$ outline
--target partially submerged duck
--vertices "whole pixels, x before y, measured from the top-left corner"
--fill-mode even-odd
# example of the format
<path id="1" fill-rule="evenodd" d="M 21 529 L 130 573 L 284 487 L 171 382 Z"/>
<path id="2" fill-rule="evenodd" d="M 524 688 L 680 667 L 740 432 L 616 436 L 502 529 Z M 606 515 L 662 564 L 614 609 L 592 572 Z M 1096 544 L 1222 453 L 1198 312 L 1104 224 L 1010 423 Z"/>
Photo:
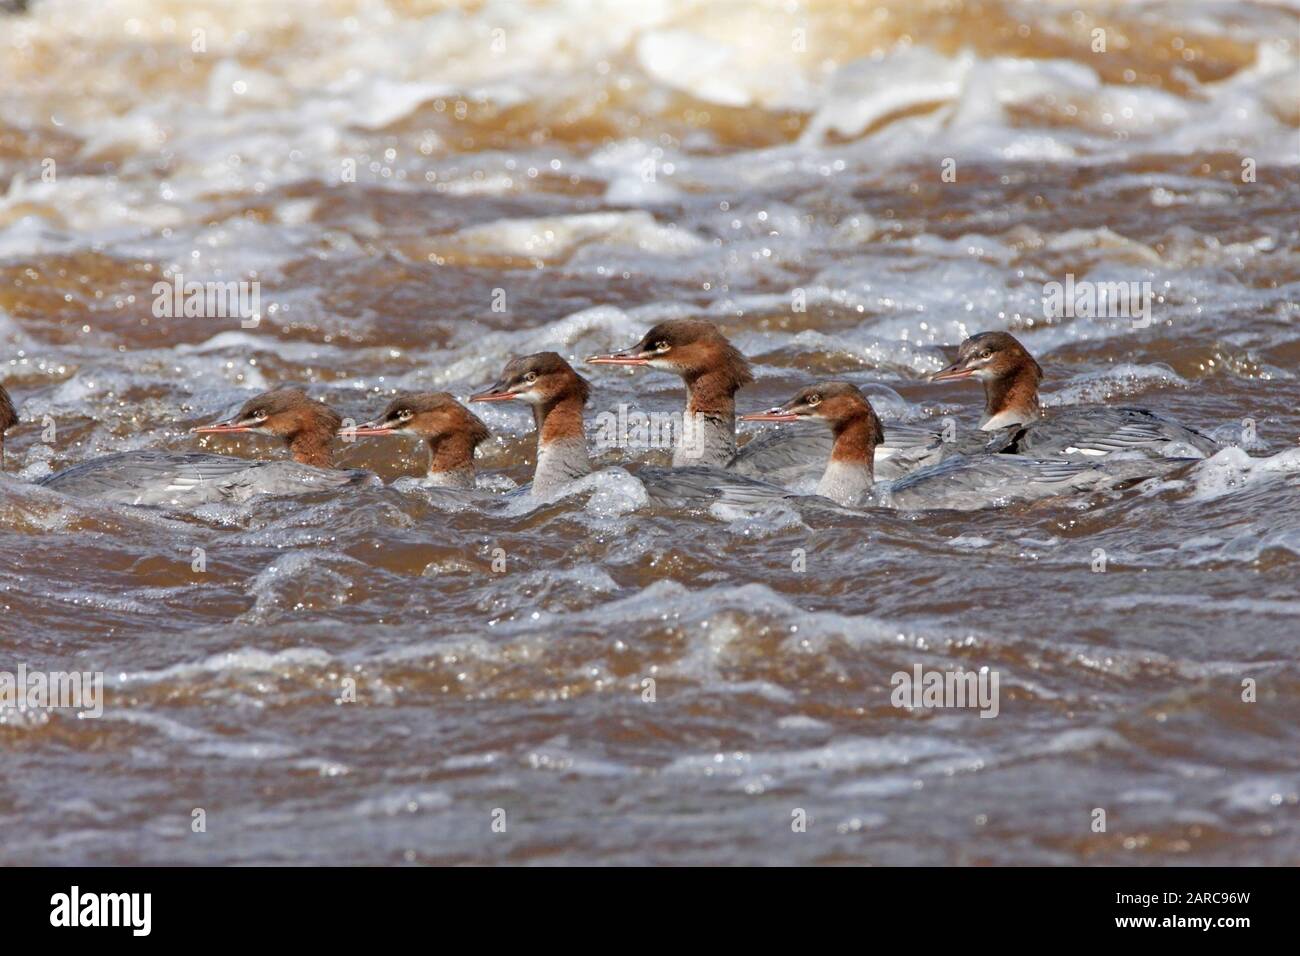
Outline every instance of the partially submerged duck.
<path id="1" fill-rule="evenodd" d="M 962 341 L 956 361 L 931 377 L 936 382 L 975 380 L 983 384 L 986 401 L 980 428 L 988 432 L 1013 428 L 1002 450 L 1016 454 L 1089 460 L 1101 459 L 1120 451 L 1160 457 L 1209 457 L 1221 447 L 1209 437 L 1143 408 L 1127 406 L 1086 405 L 1061 408 L 1045 413 L 1040 405 L 1039 388 L 1043 375 L 1041 366 L 1016 338 L 1005 332 L 981 332 Z"/>
<path id="2" fill-rule="evenodd" d="M 490 432 L 482 421 L 446 392 L 402 395 L 393 399 L 381 415 L 372 421 L 357 426 L 350 432 L 356 436 L 411 435 L 423 440 L 428 447 L 429 457 L 425 482 L 431 486 L 473 490 L 476 484 L 474 458 L 477 447 L 490 438 Z"/>
<path id="3" fill-rule="evenodd" d="M 885 438 L 884 428 L 869 401 L 856 386 L 844 381 L 831 381 L 804 388 L 784 404 L 765 411 L 741 416 L 744 421 L 795 422 L 806 419 L 819 419 L 826 422 L 832 439 L 831 448 L 815 493 L 846 507 L 856 507 L 865 504 L 874 487 L 875 451 Z"/>
<path id="4" fill-rule="evenodd" d="M 908 510 L 952 509 L 972 510 L 1101 488 L 1152 475 L 1148 465 L 1120 470 L 1120 474 L 1088 463 L 993 453 L 954 454 L 877 488 L 874 479 L 875 448 L 887 434 L 865 394 L 849 382 L 831 381 L 804 388 L 782 406 L 745 416 L 741 420 L 786 422 L 817 418 L 829 426 L 833 446 L 816 493 L 848 508 L 878 505 Z"/>
<path id="5" fill-rule="evenodd" d="M 41 486 L 68 495 L 134 505 L 193 505 L 213 501 L 241 500 L 260 494 L 290 494 L 351 484 L 370 477 L 364 472 L 334 471 L 332 444 L 342 418 L 325 404 L 311 399 L 300 390 L 287 388 L 271 391 L 248 400 L 232 418 L 192 430 L 198 434 L 260 434 L 276 438 L 289 448 L 291 461 L 262 461 L 199 452 L 131 451 L 111 454 L 77 464 L 37 481 Z"/>

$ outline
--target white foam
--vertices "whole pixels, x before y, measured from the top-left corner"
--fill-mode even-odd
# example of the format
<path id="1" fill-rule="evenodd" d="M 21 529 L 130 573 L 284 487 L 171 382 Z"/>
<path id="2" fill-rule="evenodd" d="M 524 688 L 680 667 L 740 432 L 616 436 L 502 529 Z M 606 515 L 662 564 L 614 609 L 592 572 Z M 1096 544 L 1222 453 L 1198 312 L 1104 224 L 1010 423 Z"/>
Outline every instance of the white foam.
<path id="1" fill-rule="evenodd" d="M 1193 486 L 1192 501 L 1206 501 L 1237 493 L 1300 472 L 1300 448 L 1290 449 L 1269 457 L 1252 457 L 1244 449 L 1229 447 L 1221 450 L 1209 458 L 1197 464 L 1193 471 Z"/>
<path id="2" fill-rule="evenodd" d="M 160 669 L 125 672 L 106 676 L 106 681 L 115 677 L 115 684 L 150 683 L 189 678 L 209 674 L 232 673 L 276 673 L 326 667 L 332 660 L 331 656 L 320 648 L 298 647 L 273 652 L 255 648 L 243 648 L 213 655 L 193 663 L 181 663 Z"/>
<path id="3" fill-rule="evenodd" d="M 455 233 L 452 239 L 453 247 L 465 250 L 548 260 L 561 259 L 572 253 L 581 244 L 596 241 L 606 245 L 628 245 L 643 253 L 677 256 L 688 254 L 705 245 L 702 239 L 686 231 L 658 223 L 652 215 L 643 211 L 629 212 L 605 212 L 527 219 L 507 219 L 470 227 Z"/>
<path id="4" fill-rule="evenodd" d="M 1043 396 L 1043 406 L 1048 407 L 1068 406 L 1078 404 L 1103 403 L 1123 396 L 1146 391 L 1153 386 L 1187 386 L 1187 382 L 1169 367 L 1161 364 L 1141 365 L 1130 363 L 1119 363 L 1099 372 L 1084 373 L 1073 378 L 1063 387 Z"/>

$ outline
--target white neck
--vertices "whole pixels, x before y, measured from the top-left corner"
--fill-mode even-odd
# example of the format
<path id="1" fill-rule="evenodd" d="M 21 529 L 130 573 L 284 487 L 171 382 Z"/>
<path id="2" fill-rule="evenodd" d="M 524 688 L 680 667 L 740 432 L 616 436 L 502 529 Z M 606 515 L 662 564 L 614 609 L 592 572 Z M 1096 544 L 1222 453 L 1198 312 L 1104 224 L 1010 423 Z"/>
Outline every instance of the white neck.
<path id="1" fill-rule="evenodd" d="M 1013 425 L 1024 424 L 1039 416 L 1012 409 L 1007 409 L 992 416 L 985 416 L 980 425 L 980 430 L 993 431 Z"/>
<path id="2" fill-rule="evenodd" d="M 531 494 L 535 496 L 546 496 L 574 480 L 590 473 L 591 468 L 584 436 L 558 439 L 543 443 L 539 447 Z"/>
<path id="3" fill-rule="evenodd" d="M 430 470 L 427 474 L 425 484 L 432 487 L 441 487 L 472 490 L 476 487 L 475 472 L 472 464 L 453 469 L 436 471 Z"/>
<path id="4" fill-rule="evenodd" d="M 697 465 L 724 467 L 735 457 L 736 450 L 734 414 L 693 412 L 685 411 L 682 418 L 682 425 L 673 456 L 672 465 L 678 467 Z"/>
<path id="5" fill-rule="evenodd" d="M 872 490 L 874 483 L 870 466 L 863 462 L 838 461 L 833 459 L 828 462 L 827 467 L 817 487 L 816 493 L 846 507 L 854 507 L 859 505 L 864 497 Z"/>

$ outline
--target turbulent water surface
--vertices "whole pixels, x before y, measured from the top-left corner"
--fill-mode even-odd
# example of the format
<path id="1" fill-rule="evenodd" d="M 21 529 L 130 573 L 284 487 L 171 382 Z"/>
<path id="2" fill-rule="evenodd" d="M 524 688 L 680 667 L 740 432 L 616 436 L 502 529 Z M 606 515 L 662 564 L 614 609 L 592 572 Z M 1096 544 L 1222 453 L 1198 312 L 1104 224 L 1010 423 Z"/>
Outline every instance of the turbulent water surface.
<path id="1" fill-rule="evenodd" d="M 0 669 L 104 671 L 104 716 L 0 711 L 0 863 L 1300 863 L 1300 380 L 1299 14 L 1292 4 L 1249 2 L 686 3 L 159 2 L 41 0 L 0 22 L 0 375 L 20 409 L 0 487 Z M 615 448 L 573 493 L 537 507 L 499 496 L 531 475 L 533 423 L 523 407 L 482 406 L 495 437 L 479 452 L 484 504 L 420 486 L 421 449 L 404 439 L 340 442 L 339 461 L 380 474 L 383 485 L 170 512 L 76 501 L 31 484 L 64 465 L 132 447 L 282 455 L 263 439 L 188 435 L 262 388 L 295 381 L 354 421 L 375 416 L 397 390 L 447 390 L 463 398 L 518 354 L 551 349 L 573 358 L 632 344 L 652 322 L 673 316 L 713 319 L 756 364 L 741 409 L 764 408 L 821 377 L 862 384 L 887 420 L 978 419 L 977 388 L 925 382 L 970 332 L 1009 329 L 1042 360 L 1047 404 L 1140 403 L 1213 434 L 1226 449 L 1165 480 L 1117 492 L 974 513 L 675 511 L 654 506 L 620 462 L 668 454 Z M 986 669 L 1000 678 L 999 712 L 892 706 L 891 676 L 925 670 Z M 1067 278 L 1151 284 L 1151 321 L 1044 314 L 1044 287 Z M 184 280 L 259 282 L 261 321 L 158 315 L 153 284 Z M 593 368 L 590 411 L 679 409 L 681 382 L 661 372 Z"/>

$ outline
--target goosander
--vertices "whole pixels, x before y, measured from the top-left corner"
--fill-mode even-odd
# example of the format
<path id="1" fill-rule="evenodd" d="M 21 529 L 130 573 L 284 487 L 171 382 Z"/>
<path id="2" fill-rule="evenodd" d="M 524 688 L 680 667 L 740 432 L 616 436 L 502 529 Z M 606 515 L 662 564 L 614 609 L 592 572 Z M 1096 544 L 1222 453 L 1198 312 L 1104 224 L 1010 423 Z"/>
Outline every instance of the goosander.
<path id="1" fill-rule="evenodd" d="M 1159 457 L 1206 457 L 1219 450 L 1219 445 L 1207 436 L 1139 407 L 1088 405 L 1056 409 L 1044 415 L 1037 392 L 1044 373 L 1038 363 L 1016 338 L 1005 332 L 981 332 L 962 341 L 956 361 L 931 377 L 931 381 L 942 382 L 976 379 L 984 385 L 986 404 L 980 428 L 988 432 L 1015 427 L 1002 451 L 1026 455 L 1080 459 L 1100 459 L 1115 452 L 1128 451 Z"/>
<path id="2" fill-rule="evenodd" d="M 647 366 L 681 375 L 687 387 L 687 403 L 680 437 L 673 456 L 673 466 L 700 465 L 722 468 L 787 487 L 815 478 L 832 446 L 832 437 L 821 429 L 789 433 L 771 432 L 756 437 L 737 451 L 735 425 L 735 393 L 754 379 L 747 360 L 710 321 L 680 318 L 656 324 L 633 347 L 617 352 L 587 357 L 588 364 Z M 889 425 L 886 439 L 875 448 L 875 468 L 883 478 L 892 478 L 938 460 L 958 448 L 945 440 L 941 430 L 922 425 Z M 987 442 L 983 437 L 964 450 L 980 451 Z"/>
<path id="3" fill-rule="evenodd" d="M 288 445 L 292 461 L 268 462 L 198 452 L 178 453 L 147 450 L 112 454 L 74 465 L 39 481 L 39 485 L 69 495 L 131 505 L 191 505 L 211 501 L 242 500 L 257 494 L 289 494 L 373 480 L 366 472 L 334 472 L 330 444 L 342 421 L 335 411 L 295 389 L 284 388 L 265 393 L 247 401 L 233 418 L 192 430 L 199 434 L 259 433 L 276 437 Z"/>
<path id="4" fill-rule="evenodd" d="M 574 480 L 589 474 L 591 470 L 584 430 L 583 410 L 590 393 L 590 385 L 556 352 L 541 352 L 508 361 L 498 381 L 470 397 L 471 402 L 523 401 L 532 407 L 538 438 L 536 462 L 531 490 L 532 496 L 545 497 Z"/>
<path id="5" fill-rule="evenodd" d="M 763 412 L 742 416 L 742 420 L 784 422 L 815 418 L 825 421 L 833 438 L 832 449 L 816 493 L 844 507 L 853 508 L 874 504 L 912 511 L 938 509 L 971 510 L 1113 486 L 1121 482 L 1153 476 L 1150 463 L 1122 462 L 1116 469 L 1104 469 L 1091 463 L 1041 459 L 987 452 L 949 454 L 939 462 L 911 471 L 889 484 L 875 488 L 874 476 L 875 449 L 886 434 L 868 399 L 851 382 L 831 381 L 805 388 L 783 405 Z"/>
<path id="6" fill-rule="evenodd" d="M 858 507 L 873 490 L 875 451 L 885 436 L 883 427 L 868 399 L 856 386 L 844 381 L 829 381 L 802 390 L 786 403 L 766 411 L 740 416 L 743 421 L 796 422 L 806 418 L 820 418 L 830 426 L 832 444 L 827 465 L 815 493 L 846 507 Z"/>
<path id="7" fill-rule="evenodd" d="M 592 472 L 584 428 L 583 410 L 590 393 L 590 385 L 556 352 L 544 352 L 510 360 L 497 382 L 470 397 L 477 402 L 521 400 L 533 407 L 538 439 L 536 463 L 530 495 L 545 498 Z M 633 472 L 651 499 L 668 506 L 685 507 L 720 501 L 746 507 L 756 507 L 781 501 L 788 495 L 783 488 L 751 478 L 732 474 L 715 467 L 694 465 L 667 469 L 639 465 Z"/>
<path id="8" fill-rule="evenodd" d="M 681 375 L 687 387 L 687 402 L 672 462 L 674 467 L 700 465 L 722 468 L 728 466 L 737 455 L 735 428 L 735 392 L 754 380 L 748 361 L 712 323 L 702 320 L 681 319 L 662 322 L 652 328 L 631 348 L 609 354 L 588 356 L 586 363 L 631 366 L 647 366 Z"/>
<path id="9" fill-rule="evenodd" d="M 417 436 L 426 442 L 430 452 L 426 483 L 432 486 L 470 490 L 475 488 L 474 454 L 477 446 L 490 437 L 490 432 L 481 420 L 446 392 L 403 395 L 393 399 L 381 415 L 373 421 L 356 426 L 351 432 L 357 436 L 372 436 L 401 434 Z"/>
<path id="10" fill-rule="evenodd" d="M 4 469 L 4 450 L 5 432 L 19 422 L 11 399 L 5 388 L 0 384 L 0 470 Z"/>

